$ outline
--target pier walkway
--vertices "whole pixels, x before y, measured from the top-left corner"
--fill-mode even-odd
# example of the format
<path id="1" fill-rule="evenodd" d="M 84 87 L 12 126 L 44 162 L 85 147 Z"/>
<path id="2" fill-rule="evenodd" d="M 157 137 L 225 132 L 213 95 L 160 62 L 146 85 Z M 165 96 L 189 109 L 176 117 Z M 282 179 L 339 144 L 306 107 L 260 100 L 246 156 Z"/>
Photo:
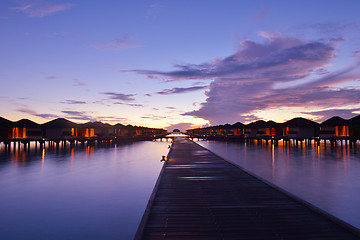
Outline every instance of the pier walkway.
<path id="1" fill-rule="evenodd" d="M 241 169 L 186 138 L 176 137 L 167 159 L 161 172 L 148 205 L 138 229 L 135 239 L 270 239 L 360 239 L 358 232 L 345 224 L 340 223 L 325 214 L 312 210 L 302 203 L 245 172 Z"/>

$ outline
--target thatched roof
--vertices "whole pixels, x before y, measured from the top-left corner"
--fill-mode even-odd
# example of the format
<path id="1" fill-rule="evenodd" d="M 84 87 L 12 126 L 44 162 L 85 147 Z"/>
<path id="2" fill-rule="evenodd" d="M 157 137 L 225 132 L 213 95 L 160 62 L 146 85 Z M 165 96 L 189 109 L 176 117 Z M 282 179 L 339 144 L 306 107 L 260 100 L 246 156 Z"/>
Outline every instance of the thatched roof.
<path id="1" fill-rule="evenodd" d="M 26 119 L 22 119 L 16 122 L 14 122 L 14 126 L 17 127 L 33 128 L 39 128 L 40 126 L 40 125 L 30 120 Z"/>
<path id="2" fill-rule="evenodd" d="M 78 127 L 78 124 L 75 123 L 63 118 L 57 118 L 57 119 L 50 121 L 41 125 L 44 128 L 69 128 Z"/>
<path id="3" fill-rule="evenodd" d="M 268 121 L 266 122 L 262 120 L 258 120 L 258 121 L 253 122 L 247 125 L 250 128 L 266 128 L 279 127 L 282 125 L 279 123 L 277 123 L 273 121 Z"/>
<path id="4" fill-rule="evenodd" d="M 7 119 L 0 117 L 0 128 L 5 128 L 12 127 L 14 123 L 11 121 Z"/>
<path id="5" fill-rule="evenodd" d="M 259 121 L 252 122 L 248 124 L 247 123 L 247 127 L 252 128 L 266 128 L 268 125 L 265 121 L 261 120 L 257 120 Z"/>
<path id="6" fill-rule="evenodd" d="M 236 123 L 232 125 L 232 127 L 237 128 L 243 128 L 245 125 L 244 124 L 240 122 L 236 122 Z"/>
<path id="7" fill-rule="evenodd" d="M 109 124 L 100 122 L 87 122 L 89 123 L 79 124 L 78 125 L 80 128 L 88 128 L 105 129 L 111 129 L 114 127 Z"/>
<path id="8" fill-rule="evenodd" d="M 360 115 L 357 116 L 352 118 L 348 120 L 348 124 L 351 126 L 355 126 L 356 125 L 360 127 Z"/>
<path id="9" fill-rule="evenodd" d="M 115 128 L 125 128 L 125 125 L 118 123 L 112 126 Z"/>
<path id="10" fill-rule="evenodd" d="M 320 124 L 315 122 L 304 118 L 298 117 L 299 118 L 294 118 L 284 123 L 283 125 L 287 127 L 315 127 L 320 126 L 318 125 Z"/>
<path id="11" fill-rule="evenodd" d="M 348 124 L 348 121 L 338 116 L 335 116 L 325 121 L 320 124 L 322 126 L 343 126 Z"/>

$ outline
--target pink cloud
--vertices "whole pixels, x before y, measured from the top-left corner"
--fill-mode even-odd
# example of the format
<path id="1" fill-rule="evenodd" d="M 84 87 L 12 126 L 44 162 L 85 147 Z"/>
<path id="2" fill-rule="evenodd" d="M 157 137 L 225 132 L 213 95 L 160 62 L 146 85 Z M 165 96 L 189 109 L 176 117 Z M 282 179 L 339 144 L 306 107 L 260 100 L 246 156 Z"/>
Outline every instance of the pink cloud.
<path id="1" fill-rule="evenodd" d="M 71 3 L 55 4 L 43 1 L 35 1 L 15 7 L 9 8 L 12 10 L 22 12 L 26 14 L 31 17 L 44 17 L 55 13 L 58 12 L 66 10 L 74 6 L 75 5 Z"/>
<path id="2" fill-rule="evenodd" d="M 360 78 L 359 61 L 338 71 L 329 72 L 328 67 L 336 57 L 336 50 L 342 39 L 333 39 L 317 41 L 307 41 L 296 38 L 285 37 L 278 33 L 273 34 L 262 32 L 259 34 L 267 40 L 262 43 L 246 40 L 241 43 L 241 48 L 232 55 L 222 58 L 218 57 L 202 64 L 188 64 L 175 66 L 176 70 L 168 72 L 149 70 L 131 70 L 135 73 L 148 76 L 165 78 L 170 81 L 191 80 L 212 80 L 209 86 L 209 90 L 204 93 L 207 97 L 206 102 L 200 103 L 200 109 L 183 114 L 208 119 L 212 124 L 220 124 L 247 120 L 248 116 L 256 116 L 256 112 L 272 108 L 287 107 L 299 107 L 338 108 L 360 102 L 360 88 L 353 87 L 341 88 L 335 85 L 355 81 Z"/>

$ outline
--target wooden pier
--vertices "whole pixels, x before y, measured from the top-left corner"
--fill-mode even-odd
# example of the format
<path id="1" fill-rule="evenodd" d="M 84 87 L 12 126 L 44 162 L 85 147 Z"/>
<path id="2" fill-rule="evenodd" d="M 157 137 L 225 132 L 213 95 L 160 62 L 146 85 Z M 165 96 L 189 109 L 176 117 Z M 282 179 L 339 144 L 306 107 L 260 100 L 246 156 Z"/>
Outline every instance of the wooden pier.
<path id="1" fill-rule="evenodd" d="M 252 176 L 243 170 L 195 143 L 185 138 L 177 137 L 174 141 L 167 160 L 164 165 L 134 239 L 271 239 L 360 239 L 360 234 L 356 229 L 300 201 Z"/>

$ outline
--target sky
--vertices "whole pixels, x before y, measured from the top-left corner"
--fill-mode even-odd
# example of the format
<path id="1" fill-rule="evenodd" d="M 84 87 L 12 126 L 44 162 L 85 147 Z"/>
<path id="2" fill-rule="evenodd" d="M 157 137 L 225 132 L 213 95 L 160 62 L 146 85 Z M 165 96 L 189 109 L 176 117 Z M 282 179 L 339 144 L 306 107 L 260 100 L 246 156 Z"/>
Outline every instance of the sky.
<path id="1" fill-rule="evenodd" d="M 0 116 L 14 121 L 24 118 L 43 123 L 58 117 L 63 117 L 76 122 L 100 121 L 112 124 L 119 123 L 159 128 L 180 129 L 239 122 L 246 123 L 260 119 L 283 122 L 294 117 L 303 117 L 320 122 L 336 115 L 348 119 L 360 113 L 360 0 L 300 0 L 285 1 L 235 0 L 219 1 L 199 0 L 195 1 L 105 0 L 100 1 L 76 0 L 2 0 L 0 4 L 0 97 L 1 103 Z"/>

